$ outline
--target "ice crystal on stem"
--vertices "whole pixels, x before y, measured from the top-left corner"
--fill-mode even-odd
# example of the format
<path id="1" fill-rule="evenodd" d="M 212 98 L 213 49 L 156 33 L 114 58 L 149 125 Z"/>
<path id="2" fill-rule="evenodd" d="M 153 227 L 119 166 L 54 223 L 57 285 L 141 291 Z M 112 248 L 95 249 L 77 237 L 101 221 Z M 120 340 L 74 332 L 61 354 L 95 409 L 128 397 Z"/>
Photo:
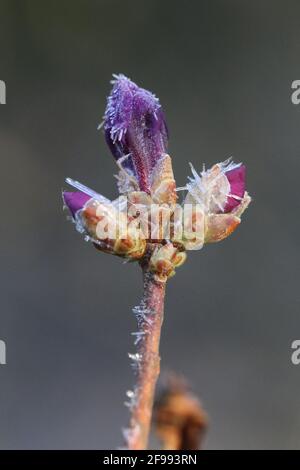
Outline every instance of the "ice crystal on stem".
<path id="1" fill-rule="evenodd" d="M 222 240 L 232 233 L 240 223 L 240 217 L 251 201 L 245 187 L 245 166 L 228 160 L 217 164 L 208 170 L 203 169 L 200 173 L 191 165 L 192 174 L 184 188 L 176 188 L 171 159 L 167 152 L 168 142 L 168 132 L 164 114 L 158 98 L 150 92 L 140 87 L 123 75 L 115 75 L 112 83 L 113 87 L 108 99 L 102 127 L 109 147 L 116 161 L 118 172 L 116 176 L 119 196 L 112 201 L 79 182 L 71 179 L 66 180 L 76 191 L 63 191 L 63 200 L 70 213 L 78 231 L 100 251 L 116 255 L 126 260 L 139 262 L 143 272 L 144 293 L 140 305 L 133 309 L 139 330 L 133 333 L 136 352 L 129 354 L 138 380 L 132 396 L 129 392 L 131 416 L 130 425 L 124 434 L 127 447 L 131 449 L 147 448 L 155 385 L 159 372 L 159 342 L 164 309 L 165 282 L 175 274 L 175 270 L 185 261 L 187 251 L 201 249 L 204 244 Z M 182 205 L 178 203 L 178 191 L 186 191 Z"/>

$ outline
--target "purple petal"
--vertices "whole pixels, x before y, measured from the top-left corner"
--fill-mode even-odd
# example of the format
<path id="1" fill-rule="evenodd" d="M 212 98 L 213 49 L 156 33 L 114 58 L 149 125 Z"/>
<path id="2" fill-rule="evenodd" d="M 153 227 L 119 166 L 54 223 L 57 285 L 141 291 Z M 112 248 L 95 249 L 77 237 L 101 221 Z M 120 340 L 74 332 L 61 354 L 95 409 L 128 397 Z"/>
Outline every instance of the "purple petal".
<path id="1" fill-rule="evenodd" d="M 104 127 L 106 140 L 115 158 L 118 159 L 125 155 L 131 154 L 124 162 L 124 166 L 137 178 L 141 190 L 150 192 L 150 180 L 151 172 L 159 158 L 166 152 L 168 141 L 168 133 L 163 112 L 159 101 L 153 94 L 146 90 L 138 87 L 136 84 L 123 75 L 118 75 L 115 80 L 112 91 L 108 98 L 105 116 Z"/>
<path id="2" fill-rule="evenodd" d="M 240 198 L 242 199 L 244 197 L 246 181 L 246 169 L 245 165 L 241 165 L 225 173 L 228 180 L 230 184 L 230 192 L 231 196 L 229 196 L 225 207 L 223 212 L 231 212 L 234 208 L 240 204 Z M 232 196 L 236 196 L 238 198 L 232 197 Z"/>
<path id="3" fill-rule="evenodd" d="M 74 218 L 78 210 L 82 209 L 86 202 L 92 198 L 88 195 L 80 191 L 72 192 L 63 191 L 63 199 L 66 206 L 67 206 L 71 213 L 73 217 Z"/>

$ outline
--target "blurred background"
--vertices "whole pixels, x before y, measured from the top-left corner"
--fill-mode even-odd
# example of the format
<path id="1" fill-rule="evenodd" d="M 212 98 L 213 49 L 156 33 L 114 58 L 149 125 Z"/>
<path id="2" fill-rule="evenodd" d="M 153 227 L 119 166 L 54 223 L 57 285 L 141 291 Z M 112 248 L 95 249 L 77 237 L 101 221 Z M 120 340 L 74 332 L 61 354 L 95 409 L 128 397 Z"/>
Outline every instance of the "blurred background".
<path id="1" fill-rule="evenodd" d="M 0 366 L 0 449 L 112 449 L 122 444 L 121 429 L 129 419 L 123 401 L 134 380 L 127 353 L 134 350 L 131 333 L 136 327 L 131 308 L 139 302 L 141 294 L 141 274 L 137 265 L 123 265 L 120 259 L 99 253 L 81 239 L 62 211 L 61 191 L 66 175 L 75 178 L 109 197 L 116 197 L 115 164 L 97 126 L 103 114 L 112 73 L 122 73 L 158 95 L 164 108 L 170 131 L 170 149 L 178 186 L 185 185 L 191 160 L 197 169 L 231 157 L 248 165 L 247 187 L 254 200 L 237 231 L 225 241 L 191 254 L 168 285 L 165 318 L 161 343 L 162 369 L 178 371 L 189 380 L 210 417 L 210 427 L 205 445 L 206 449 L 300 449 L 300 368 L 291 364 L 291 341 L 300 338 L 299 237 L 300 106 L 291 104 L 291 82 L 300 78 L 300 4 L 295 0 L 284 1 L 192 0 L 185 2 L 173 0 L 158 1 L 84 0 L 63 1 L 0 0 L 1 18 L 0 41 L 0 79 L 7 83 L 7 104 L 0 107 L 1 185 L 1 268 L 0 337 L 7 345 L 7 366 Z"/>

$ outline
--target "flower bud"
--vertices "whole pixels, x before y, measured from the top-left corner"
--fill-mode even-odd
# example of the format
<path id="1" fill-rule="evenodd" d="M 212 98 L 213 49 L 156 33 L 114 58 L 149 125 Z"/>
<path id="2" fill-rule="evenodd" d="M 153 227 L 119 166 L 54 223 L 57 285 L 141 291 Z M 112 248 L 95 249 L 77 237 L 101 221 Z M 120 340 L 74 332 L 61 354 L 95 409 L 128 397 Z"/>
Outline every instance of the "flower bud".
<path id="1" fill-rule="evenodd" d="M 150 193 L 151 179 L 151 173 L 156 163 L 162 155 L 166 152 L 168 140 L 168 133 L 162 109 L 158 99 L 151 92 L 139 87 L 129 79 L 123 75 L 117 75 L 113 81 L 113 87 L 111 93 L 108 98 L 104 119 L 104 128 L 106 140 L 115 158 L 118 160 L 122 159 L 122 165 L 128 173 L 136 178 L 140 190 Z"/>

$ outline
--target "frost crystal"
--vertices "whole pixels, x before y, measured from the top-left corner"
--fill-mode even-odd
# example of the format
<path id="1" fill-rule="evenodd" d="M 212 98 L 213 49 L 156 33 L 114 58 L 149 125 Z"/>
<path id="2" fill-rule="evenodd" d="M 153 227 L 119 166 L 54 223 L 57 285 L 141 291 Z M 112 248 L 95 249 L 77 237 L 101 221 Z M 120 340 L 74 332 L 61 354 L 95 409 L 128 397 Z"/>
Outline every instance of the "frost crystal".
<path id="1" fill-rule="evenodd" d="M 234 207 L 241 200 L 244 195 L 244 166 L 240 163 L 236 164 L 229 159 L 215 165 L 211 169 L 207 170 L 203 169 L 199 175 L 191 163 L 190 164 L 192 174 L 186 186 L 176 190 L 187 190 L 188 192 L 185 203 L 195 203 L 199 204 L 205 214 L 228 212 L 230 208 Z"/>
<path id="2" fill-rule="evenodd" d="M 131 411 L 137 404 L 137 392 L 132 390 L 128 390 L 126 393 L 126 395 L 129 400 L 124 402 L 124 405 L 128 407 Z"/>
<path id="3" fill-rule="evenodd" d="M 140 344 L 139 343 L 142 339 L 145 334 L 145 332 L 143 331 L 139 331 L 137 332 L 132 332 L 131 335 L 135 337 L 134 341 L 134 345 Z"/>
<path id="4" fill-rule="evenodd" d="M 136 438 L 140 433 L 140 429 L 139 425 L 136 424 L 134 427 L 130 428 L 123 428 L 122 431 L 123 436 L 126 443 L 128 444 L 132 441 L 136 439 Z"/>

